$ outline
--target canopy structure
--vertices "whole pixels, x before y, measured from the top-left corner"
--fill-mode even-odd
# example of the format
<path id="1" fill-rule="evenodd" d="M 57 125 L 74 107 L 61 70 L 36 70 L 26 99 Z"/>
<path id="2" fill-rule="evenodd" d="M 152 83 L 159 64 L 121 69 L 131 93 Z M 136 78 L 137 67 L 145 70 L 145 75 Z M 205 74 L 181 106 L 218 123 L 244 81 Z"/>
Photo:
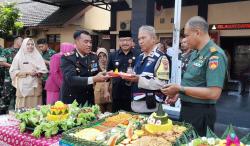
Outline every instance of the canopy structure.
<path id="1" fill-rule="evenodd" d="M 34 0 L 32 1 L 36 1 L 49 4 L 58 6 L 62 6 L 75 5 L 85 3 L 97 6 L 104 5 L 109 5 L 113 3 L 122 2 L 126 1 L 126 2 L 130 3 L 131 0 Z M 204 2 L 206 1 L 210 4 L 223 3 L 230 2 L 245 1 L 249 1 L 247 0 L 182 0 L 182 6 L 192 5 L 196 5 L 200 3 L 200 2 Z M 156 0 L 154 1 L 158 1 L 165 7 L 174 7 L 175 3 L 175 0 Z"/>
<path id="2" fill-rule="evenodd" d="M 109 10 L 110 12 L 111 8 L 111 4 L 114 3 L 120 2 L 124 2 L 127 0 L 32 0 L 35 1 L 48 4 L 57 6 L 62 7 L 75 5 L 86 4 L 91 5 L 102 9 Z"/>

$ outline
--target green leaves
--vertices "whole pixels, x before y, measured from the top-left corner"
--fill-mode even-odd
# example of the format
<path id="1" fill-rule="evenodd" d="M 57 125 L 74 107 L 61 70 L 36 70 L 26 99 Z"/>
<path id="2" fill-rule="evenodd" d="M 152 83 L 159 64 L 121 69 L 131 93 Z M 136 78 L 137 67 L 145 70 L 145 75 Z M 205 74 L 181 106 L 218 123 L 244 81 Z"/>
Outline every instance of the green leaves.
<path id="1" fill-rule="evenodd" d="M 42 122 L 42 123 L 39 124 L 41 125 L 36 126 L 32 134 L 34 137 L 39 138 L 40 138 L 41 134 L 44 133 L 45 137 L 48 138 L 52 136 L 52 135 L 56 135 L 57 134 L 59 130 L 58 125 L 58 123 L 54 122 L 49 122 L 51 123 L 46 122 Z"/>
<path id="2" fill-rule="evenodd" d="M 78 104 L 76 100 L 75 99 L 71 105 L 73 107 L 78 107 L 79 104 Z"/>
<path id="3" fill-rule="evenodd" d="M 37 125 L 39 126 L 35 127 L 34 132 L 33 130 L 32 136 L 37 137 L 35 138 L 40 138 L 42 131 L 42 125 Z"/>
<path id="4" fill-rule="evenodd" d="M 30 125 L 35 127 L 38 123 L 39 121 L 39 117 L 35 116 L 37 117 L 30 117 L 29 119 L 29 123 L 28 121 L 29 125 Z"/>
<path id="5" fill-rule="evenodd" d="M 218 138 L 218 137 L 208 126 L 207 128 L 206 137 L 211 138 Z"/>
<path id="6" fill-rule="evenodd" d="M 98 105 L 95 105 L 91 107 L 86 107 L 80 108 L 79 109 L 78 104 L 75 100 L 69 107 L 69 118 L 65 120 L 61 121 L 54 122 L 52 121 L 47 121 L 47 114 L 50 113 L 50 105 L 45 105 L 40 107 L 40 111 L 34 108 L 22 113 L 18 113 L 16 114 L 16 118 L 20 120 L 21 122 L 19 126 L 20 128 L 20 132 L 24 132 L 28 126 L 29 127 L 34 128 L 34 130 L 32 134 L 34 137 L 39 138 L 44 132 L 45 137 L 48 138 L 58 133 L 59 129 L 65 131 L 74 127 L 78 125 L 84 125 L 95 120 L 96 119 L 96 115 L 100 113 L 100 109 Z"/>
<path id="7" fill-rule="evenodd" d="M 31 109 L 31 110 L 21 113 L 16 114 L 16 118 L 22 121 L 23 122 L 27 125 L 34 127 L 39 123 L 40 119 L 40 118 L 42 115 L 42 113 L 41 112 L 34 109 Z"/>
<path id="8" fill-rule="evenodd" d="M 85 125 L 89 123 L 91 121 L 95 120 L 96 118 L 96 116 L 93 111 L 92 112 L 88 112 L 84 113 L 84 112 L 78 114 L 77 121 L 77 125 Z"/>
<path id="9" fill-rule="evenodd" d="M 23 133 L 25 131 L 26 127 L 26 123 L 25 122 L 21 122 L 23 123 L 20 123 L 19 128 L 20 128 L 20 132 Z"/>
<path id="10" fill-rule="evenodd" d="M 76 117 L 80 110 L 80 107 L 79 109 L 78 104 L 76 100 L 74 100 L 74 101 L 70 106 L 69 110 L 69 114 L 74 117 Z"/>
<path id="11" fill-rule="evenodd" d="M 245 144 L 248 145 L 250 145 L 250 133 L 248 134 L 241 139 L 240 141 Z"/>
<path id="12" fill-rule="evenodd" d="M 53 135 L 57 134 L 59 130 L 58 125 L 59 124 L 55 122 L 51 122 L 47 123 L 49 122 L 43 122 L 45 123 L 41 123 L 41 125 L 43 128 L 42 127 L 42 132 L 46 133 L 45 134 L 45 137 L 48 138 L 52 136 Z"/>
<path id="13" fill-rule="evenodd" d="M 18 28 L 23 28 L 24 24 L 23 23 L 18 21 L 19 22 L 16 22 L 14 23 L 14 27 L 20 29 Z"/>
<path id="14" fill-rule="evenodd" d="M 76 125 L 74 121 L 74 119 L 70 118 L 66 120 L 65 120 L 60 123 L 61 128 L 65 131 L 75 126 Z"/>
<path id="15" fill-rule="evenodd" d="M 206 137 L 194 138 L 193 141 L 192 141 L 188 144 L 194 146 L 199 146 L 200 144 L 204 144 L 211 143 L 209 144 L 210 146 L 213 138 L 215 142 L 215 143 L 219 143 L 217 142 L 221 139 L 226 139 L 228 135 L 235 134 L 236 136 L 236 133 L 232 125 L 228 125 L 226 129 L 221 137 L 219 137 L 209 128 L 207 128 L 207 132 Z M 250 144 L 250 133 L 248 134 L 241 139 L 240 138 L 241 143 L 248 145 Z M 188 145 L 187 142 L 182 142 L 182 144 L 186 143 L 186 145 Z"/>
<path id="16" fill-rule="evenodd" d="M 47 114 L 50 110 L 50 105 L 44 105 L 42 106 L 41 106 L 40 110 L 42 114 L 44 117 L 48 115 Z"/>
<path id="17" fill-rule="evenodd" d="M 229 125 L 226 129 L 222 136 L 221 137 L 222 139 L 226 139 L 227 135 L 232 134 L 230 133 L 235 133 L 235 132 L 232 125 Z"/>
<path id="18" fill-rule="evenodd" d="M 20 12 L 15 6 L 15 3 L 5 3 L 2 5 L 0 5 L 0 37 L 3 37 L 3 33 L 5 35 L 12 35 L 14 31 L 17 31 L 23 27 L 23 23 L 17 20 L 21 17 Z"/>
<path id="19" fill-rule="evenodd" d="M 92 108 L 93 113 L 96 114 L 100 114 L 100 109 L 99 105 L 93 105 Z"/>

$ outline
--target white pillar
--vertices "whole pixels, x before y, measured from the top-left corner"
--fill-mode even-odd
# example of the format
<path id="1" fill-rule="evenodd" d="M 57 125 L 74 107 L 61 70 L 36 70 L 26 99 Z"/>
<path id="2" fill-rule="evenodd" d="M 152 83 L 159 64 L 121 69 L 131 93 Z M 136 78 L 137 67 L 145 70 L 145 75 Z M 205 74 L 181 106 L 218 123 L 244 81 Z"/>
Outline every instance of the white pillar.
<path id="1" fill-rule="evenodd" d="M 179 52 L 179 48 L 180 29 L 181 15 L 181 6 L 182 0 L 175 0 L 174 18 L 174 22 L 173 39 L 173 46 L 172 46 L 174 50 L 174 55 L 172 57 L 172 64 L 171 81 L 172 83 L 176 83 L 180 84 L 181 80 L 181 62 L 178 58 L 180 50 Z"/>
<path id="2" fill-rule="evenodd" d="M 174 53 L 172 57 L 172 61 L 171 76 L 171 83 L 175 83 L 180 84 L 181 82 L 181 60 L 178 59 L 179 53 L 180 53 L 179 48 L 180 29 L 181 15 L 181 10 L 182 0 L 175 0 L 174 17 L 174 22 L 173 39 L 173 45 Z M 175 105 L 175 107 L 171 107 L 167 105 L 164 105 L 164 108 L 170 116 L 175 118 L 179 118 L 181 105 L 180 103 L 180 99 L 179 98 Z"/>

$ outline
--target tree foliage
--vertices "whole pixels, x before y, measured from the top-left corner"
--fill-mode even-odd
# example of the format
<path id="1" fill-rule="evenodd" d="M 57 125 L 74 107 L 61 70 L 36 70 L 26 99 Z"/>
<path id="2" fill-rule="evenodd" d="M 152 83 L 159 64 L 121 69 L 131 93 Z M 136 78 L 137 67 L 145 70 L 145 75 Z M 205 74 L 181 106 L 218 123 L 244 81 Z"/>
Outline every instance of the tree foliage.
<path id="1" fill-rule="evenodd" d="M 5 38 L 5 37 L 13 35 L 14 30 L 16 32 L 20 30 L 23 26 L 23 23 L 17 20 L 21 17 L 21 15 L 19 9 L 18 9 L 14 6 L 17 4 L 13 3 L 2 3 L 4 4 L 0 4 L 0 37 Z"/>

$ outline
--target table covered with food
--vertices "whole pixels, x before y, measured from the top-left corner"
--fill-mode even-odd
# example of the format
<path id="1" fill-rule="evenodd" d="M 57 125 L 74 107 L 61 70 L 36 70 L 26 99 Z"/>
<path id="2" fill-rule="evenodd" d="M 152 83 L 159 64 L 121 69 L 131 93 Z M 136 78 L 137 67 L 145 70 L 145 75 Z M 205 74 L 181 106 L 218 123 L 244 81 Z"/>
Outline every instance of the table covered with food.
<path id="1" fill-rule="evenodd" d="M 79 105 L 75 101 L 71 105 L 67 105 L 59 101 L 52 105 L 46 105 L 31 109 L 20 109 L 16 111 L 14 115 L 5 115 L 0 117 L 0 146 L 7 146 L 11 145 L 22 146 L 81 146 L 158 146 L 231 146 L 235 143 L 235 146 L 242 146 L 250 144 L 250 133 L 240 140 L 232 129 L 232 126 L 227 129 L 223 137 L 219 138 L 209 129 L 208 137 L 199 137 L 192 126 L 187 123 L 172 121 L 164 111 L 160 103 L 159 106 L 158 111 L 151 114 L 140 114 L 131 112 L 121 111 L 114 113 L 101 113 L 98 105 L 88 106 L 90 105 Z"/>

